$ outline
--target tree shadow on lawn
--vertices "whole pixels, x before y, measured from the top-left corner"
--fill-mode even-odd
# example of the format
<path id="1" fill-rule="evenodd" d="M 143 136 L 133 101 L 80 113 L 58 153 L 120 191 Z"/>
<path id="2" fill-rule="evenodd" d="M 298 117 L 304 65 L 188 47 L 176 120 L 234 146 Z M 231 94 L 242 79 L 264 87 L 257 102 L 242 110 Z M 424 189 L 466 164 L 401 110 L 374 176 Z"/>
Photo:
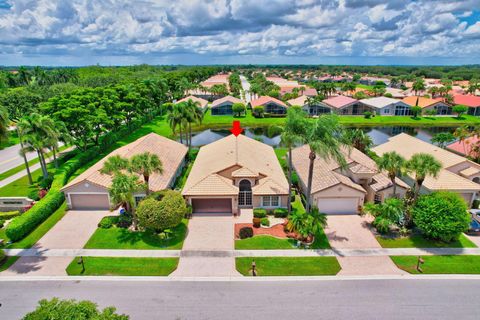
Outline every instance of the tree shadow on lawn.
<path id="1" fill-rule="evenodd" d="M 175 248 L 182 243 L 186 236 L 187 230 L 186 224 L 182 222 L 181 224 L 176 227 L 171 229 L 173 233 L 168 239 L 161 239 L 159 235 L 153 232 L 149 231 L 139 231 L 137 232 L 122 228 L 119 233 L 117 240 L 120 244 L 126 243 L 133 246 L 139 243 L 144 243 L 149 246 L 153 247 L 162 248 Z"/>

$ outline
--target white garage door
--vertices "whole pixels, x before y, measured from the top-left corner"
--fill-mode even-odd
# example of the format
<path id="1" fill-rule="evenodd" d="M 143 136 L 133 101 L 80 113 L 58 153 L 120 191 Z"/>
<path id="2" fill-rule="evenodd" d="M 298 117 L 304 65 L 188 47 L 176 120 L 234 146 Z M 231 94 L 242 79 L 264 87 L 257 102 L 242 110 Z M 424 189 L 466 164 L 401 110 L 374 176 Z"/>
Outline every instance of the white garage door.
<path id="1" fill-rule="evenodd" d="M 320 198 L 317 203 L 320 212 L 328 214 L 356 214 L 358 207 L 358 198 Z"/>

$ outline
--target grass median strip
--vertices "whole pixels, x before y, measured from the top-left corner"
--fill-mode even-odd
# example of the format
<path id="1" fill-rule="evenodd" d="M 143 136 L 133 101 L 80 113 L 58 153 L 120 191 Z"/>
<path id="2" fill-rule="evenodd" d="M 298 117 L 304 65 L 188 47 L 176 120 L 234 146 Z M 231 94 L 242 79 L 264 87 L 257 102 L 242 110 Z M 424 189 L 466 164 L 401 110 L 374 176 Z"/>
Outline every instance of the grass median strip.
<path id="1" fill-rule="evenodd" d="M 84 276 L 166 276 L 173 272 L 177 267 L 179 259 L 177 258 L 135 258 L 113 257 L 83 257 L 83 261 L 85 269 L 83 272 L 82 266 L 79 262 L 79 257 L 75 257 L 66 269 L 67 275 Z"/>
<path id="2" fill-rule="evenodd" d="M 381 236 L 376 237 L 377 240 L 383 248 L 473 248 L 477 247 L 474 243 L 469 240 L 465 235 L 461 235 L 458 240 L 448 243 L 437 240 L 433 240 L 425 238 L 419 234 L 415 234 L 407 237 L 395 238 L 389 238 Z"/>
<path id="3" fill-rule="evenodd" d="M 418 256 L 392 256 L 391 259 L 397 266 L 399 268 L 411 274 L 480 274 L 480 256 L 464 255 L 446 255 L 444 256 L 422 256 L 424 263 L 419 266 L 423 272 L 419 272 L 416 268 L 418 260 Z"/>
<path id="4" fill-rule="evenodd" d="M 251 276 L 252 261 L 255 261 L 257 273 L 258 276 L 311 276 L 332 275 L 336 275 L 341 269 L 340 265 L 335 257 L 254 257 L 244 257 L 240 258 L 236 258 L 236 268 L 243 276 Z"/>

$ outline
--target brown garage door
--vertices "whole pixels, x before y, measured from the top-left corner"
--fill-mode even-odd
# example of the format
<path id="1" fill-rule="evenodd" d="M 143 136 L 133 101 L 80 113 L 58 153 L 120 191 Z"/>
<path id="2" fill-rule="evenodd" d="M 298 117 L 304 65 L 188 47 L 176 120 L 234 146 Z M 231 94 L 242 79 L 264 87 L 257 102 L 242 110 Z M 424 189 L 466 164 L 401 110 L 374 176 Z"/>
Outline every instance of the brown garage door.
<path id="1" fill-rule="evenodd" d="M 108 194 L 70 194 L 71 206 L 73 210 L 108 210 L 110 206 L 108 199 Z"/>
<path id="2" fill-rule="evenodd" d="M 192 199 L 193 211 L 195 213 L 232 213 L 231 198 L 226 199 Z"/>

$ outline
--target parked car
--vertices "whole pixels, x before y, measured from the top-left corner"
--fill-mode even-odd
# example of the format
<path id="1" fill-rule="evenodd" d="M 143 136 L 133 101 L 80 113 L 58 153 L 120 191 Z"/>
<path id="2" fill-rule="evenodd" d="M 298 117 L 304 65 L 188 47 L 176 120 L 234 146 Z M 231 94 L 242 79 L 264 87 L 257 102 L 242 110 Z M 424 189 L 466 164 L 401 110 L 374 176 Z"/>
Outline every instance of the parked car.
<path id="1" fill-rule="evenodd" d="M 471 217 L 471 221 L 468 233 L 480 233 L 480 209 L 471 209 L 470 211 Z"/>

